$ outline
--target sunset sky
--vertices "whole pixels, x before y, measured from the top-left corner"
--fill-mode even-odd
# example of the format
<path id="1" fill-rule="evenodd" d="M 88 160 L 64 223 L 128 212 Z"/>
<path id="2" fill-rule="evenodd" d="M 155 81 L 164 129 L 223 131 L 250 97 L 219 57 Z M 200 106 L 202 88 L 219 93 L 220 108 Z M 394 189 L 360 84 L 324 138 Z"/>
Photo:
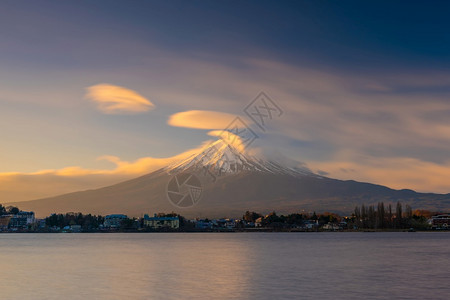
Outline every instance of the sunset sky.
<path id="1" fill-rule="evenodd" d="M 305 165 L 313 171 L 333 178 L 357 180 L 426 192 L 450 193 L 450 2 L 438 0 L 432 5 L 424 1 L 78 1 L 0 1 L 0 203 L 27 200 L 107 185 L 148 173 L 195 151 L 239 115 L 260 137 L 250 146 L 268 156 L 278 152 Z M 268 122 L 264 131 L 245 116 L 244 108 L 263 90 L 283 111 L 282 115 Z"/>

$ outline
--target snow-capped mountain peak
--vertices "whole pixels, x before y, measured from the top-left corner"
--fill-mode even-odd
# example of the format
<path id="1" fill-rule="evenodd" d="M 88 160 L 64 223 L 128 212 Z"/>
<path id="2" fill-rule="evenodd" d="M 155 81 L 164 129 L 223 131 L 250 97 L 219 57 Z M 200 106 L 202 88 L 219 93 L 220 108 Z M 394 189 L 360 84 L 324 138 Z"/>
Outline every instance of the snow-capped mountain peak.
<path id="1" fill-rule="evenodd" d="M 165 172 L 176 173 L 186 171 L 195 171 L 206 170 L 220 176 L 245 171 L 267 172 L 267 173 L 291 175 L 295 176 L 316 175 L 306 168 L 293 166 L 286 166 L 275 161 L 268 160 L 260 157 L 256 157 L 247 153 L 242 147 L 236 147 L 232 144 L 227 142 L 220 138 L 206 147 L 199 152 L 179 162 L 165 168 Z"/>

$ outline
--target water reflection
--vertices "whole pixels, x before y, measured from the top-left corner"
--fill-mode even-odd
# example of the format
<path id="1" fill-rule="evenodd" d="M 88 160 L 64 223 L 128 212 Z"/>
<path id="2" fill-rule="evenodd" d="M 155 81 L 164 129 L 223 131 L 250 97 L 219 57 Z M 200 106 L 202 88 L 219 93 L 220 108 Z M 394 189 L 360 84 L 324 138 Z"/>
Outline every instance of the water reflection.
<path id="1" fill-rule="evenodd" d="M 443 299 L 450 291 L 447 283 L 448 277 L 444 266 L 448 264 L 448 255 L 450 248 L 450 235 L 445 233 L 379 233 L 374 234 L 352 233 L 320 233 L 290 234 L 276 233 L 256 234 L 245 233 L 239 234 L 0 234 L 0 283 L 1 299 L 59 299 L 63 297 L 69 299 L 169 299 L 190 298 L 239 299 L 248 298 L 257 299 L 318 297 L 325 299 L 347 298 L 354 299 L 424 298 Z"/>

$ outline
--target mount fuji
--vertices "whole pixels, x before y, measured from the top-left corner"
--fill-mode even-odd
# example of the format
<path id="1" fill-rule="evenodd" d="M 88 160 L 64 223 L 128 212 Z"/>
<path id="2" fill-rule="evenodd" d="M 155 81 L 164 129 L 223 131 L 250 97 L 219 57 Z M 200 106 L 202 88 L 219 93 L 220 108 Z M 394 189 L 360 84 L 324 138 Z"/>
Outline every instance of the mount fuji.
<path id="1" fill-rule="evenodd" d="M 182 161 L 164 168 L 168 173 L 191 172 L 198 172 L 205 169 L 210 172 L 220 177 L 245 171 L 250 172 L 261 172 L 275 175 L 308 176 L 322 177 L 315 174 L 306 168 L 302 168 L 285 166 L 275 161 L 264 159 L 249 155 L 242 149 L 232 143 L 227 143 L 222 138 L 208 145 L 202 152 L 193 155 Z"/>
<path id="2" fill-rule="evenodd" d="M 241 146 L 219 139 L 209 145 L 201 151 L 183 160 L 146 175 L 114 185 L 97 189 L 66 194 L 53 197 L 10 204 L 18 206 L 22 209 L 35 211 L 37 215 L 42 217 L 53 213 L 78 212 L 96 214 L 124 213 L 130 216 L 140 216 L 145 213 L 166 212 L 176 212 L 187 217 L 240 217 L 247 209 L 263 213 L 274 211 L 282 213 L 299 212 L 326 211 L 349 214 L 357 204 L 374 204 L 380 201 L 387 203 L 401 202 L 415 208 L 444 211 L 450 209 L 450 194 L 417 193 L 411 190 L 395 190 L 384 186 L 350 180 L 343 181 L 318 175 L 306 168 L 286 164 L 248 154 Z"/>

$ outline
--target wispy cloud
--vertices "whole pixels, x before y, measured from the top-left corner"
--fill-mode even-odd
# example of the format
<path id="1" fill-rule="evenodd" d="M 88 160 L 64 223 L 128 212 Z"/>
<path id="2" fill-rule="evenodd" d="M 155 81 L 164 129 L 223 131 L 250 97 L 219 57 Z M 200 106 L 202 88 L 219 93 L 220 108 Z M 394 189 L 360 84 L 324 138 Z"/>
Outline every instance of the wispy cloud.
<path id="1" fill-rule="evenodd" d="M 220 138 L 222 140 L 226 143 L 233 146 L 234 147 L 241 151 L 245 151 L 245 144 L 240 136 L 233 133 L 229 131 L 221 130 L 216 130 L 208 132 L 208 135 Z"/>
<path id="2" fill-rule="evenodd" d="M 198 129 L 207 129 L 211 130 L 216 129 L 225 129 L 236 117 L 236 115 L 220 112 L 215 111 L 193 110 L 189 110 L 171 115 L 168 121 L 169 125 L 177 127 L 182 127 Z"/>
<path id="3" fill-rule="evenodd" d="M 152 172 L 177 161 L 182 160 L 190 156 L 204 148 L 205 143 L 197 147 L 186 151 L 180 154 L 170 157 L 163 158 L 147 157 L 143 157 L 133 161 L 125 161 L 116 156 L 107 155 L 97 158 L 100 160 L 105 160 L 110 162 L 115 166 L 110 169 L 91 169 L 74 166 L 57 169 L 42 170 L 29 173 L 10 172 L 6 173 L 0 173 L 0 198 L 2 203 L 13 202 L 17 202 L 53 196 L 60 194 L 82 190 L 98 188 L 113 184 Z"/>
<path id="4" fill-rule="evenodd" d="M 122 87 L 109 84 L 99 84 L 87 88 L 87 92 L 86 97 L 96 103 L 99 110 L 104 113 L 109 114 L 134 113 L 140 113 L 148 111 L 154 108 L 154 104 L 138 93 L 132 90 Z"/>

